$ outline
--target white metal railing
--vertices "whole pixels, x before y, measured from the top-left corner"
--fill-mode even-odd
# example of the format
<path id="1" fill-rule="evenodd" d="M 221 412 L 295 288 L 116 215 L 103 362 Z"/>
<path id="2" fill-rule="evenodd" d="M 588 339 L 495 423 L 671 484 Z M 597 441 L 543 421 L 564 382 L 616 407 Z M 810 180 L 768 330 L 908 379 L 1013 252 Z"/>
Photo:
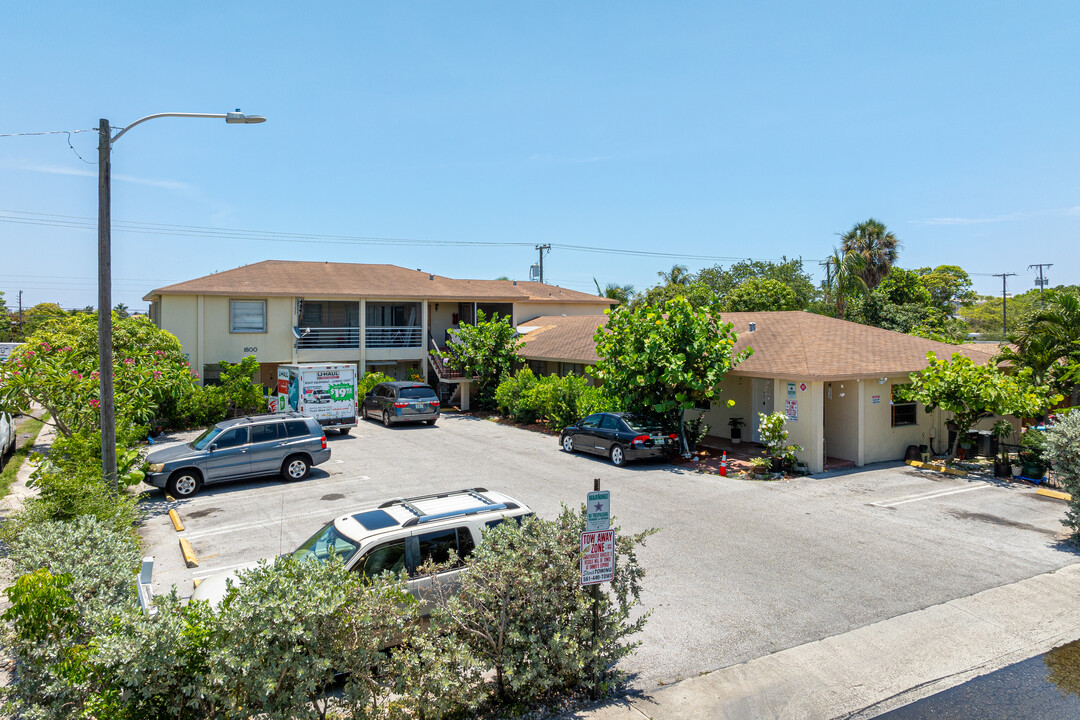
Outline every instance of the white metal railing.
<path id="1" fill-rule="evenodd" d="M 366 327 L 366 348 L 423 348 L 423 328 L 416 326 L 405 326 L 403 327 Z"/>
<path id="2" fill-rule="evenodd" d="M 314 349 L 359 348 L 359 328 L 353 327 L 319 328 L 315 327 L 300 327 L 294 329 L 297 349 Z"/>

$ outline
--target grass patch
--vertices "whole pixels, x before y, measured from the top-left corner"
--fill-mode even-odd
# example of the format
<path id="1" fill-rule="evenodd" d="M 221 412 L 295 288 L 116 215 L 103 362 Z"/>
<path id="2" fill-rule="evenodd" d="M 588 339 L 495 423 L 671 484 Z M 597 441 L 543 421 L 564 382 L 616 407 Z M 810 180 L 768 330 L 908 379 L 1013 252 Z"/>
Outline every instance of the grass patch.
<path id="1" fill-rule="evenodd" d="M 31 451 L 38 435 L 44 424 L 40 421 L 29 417 L 19 427 L 17 431 L 19 435 L 30 433 L 31 437 L 20 447 L 15 450 L 0 473 L 0 499 L 8 494 L 10 487 L 14 482 L 19 470 Z"/>

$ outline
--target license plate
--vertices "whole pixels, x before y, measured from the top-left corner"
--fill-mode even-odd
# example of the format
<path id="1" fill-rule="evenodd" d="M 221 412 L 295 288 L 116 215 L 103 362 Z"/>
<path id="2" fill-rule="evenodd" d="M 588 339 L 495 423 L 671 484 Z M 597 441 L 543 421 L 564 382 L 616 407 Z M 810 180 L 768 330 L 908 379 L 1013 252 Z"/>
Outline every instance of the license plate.
<path id="1" fill-rule="evenodd" d="M 653 435 L 655 436 L 651 436 L 651 438 L 654 442 L 661 443 L 666 442 L 667 439 L 666 436 L 660 435 Z"/>

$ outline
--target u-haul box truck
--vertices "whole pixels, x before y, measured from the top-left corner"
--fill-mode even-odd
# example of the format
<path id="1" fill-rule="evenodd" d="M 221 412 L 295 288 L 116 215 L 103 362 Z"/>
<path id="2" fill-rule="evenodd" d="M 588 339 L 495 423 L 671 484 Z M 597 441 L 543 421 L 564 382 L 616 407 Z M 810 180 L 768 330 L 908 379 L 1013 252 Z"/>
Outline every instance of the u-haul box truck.
<path id="1" fill-rule="evenodd" d="M 313 417 L 325 428 L 336 429 L 345 434 L 357 424 L 357 367 L 351 364 L 312 363 L 308 364 L 284 364 L 278 366 L 277 395 L 271 399 L 271 410 L 278 412 L 297 411 Z"/>

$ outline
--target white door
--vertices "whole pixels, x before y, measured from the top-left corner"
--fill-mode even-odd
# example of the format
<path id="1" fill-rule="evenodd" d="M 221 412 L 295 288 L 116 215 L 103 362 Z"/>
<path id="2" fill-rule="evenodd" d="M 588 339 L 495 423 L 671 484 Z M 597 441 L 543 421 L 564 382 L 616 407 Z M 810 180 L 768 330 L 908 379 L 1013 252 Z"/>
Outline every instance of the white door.
<path id="1" fill-rule="evenodd" d="M 759 413 L 770 414 L 774 411 L 774 402 L 773 397 L 774 379 L 753 378 L 752 394 L 753 400 L 752 423 L 752 440 L 761 443 Z"/>

